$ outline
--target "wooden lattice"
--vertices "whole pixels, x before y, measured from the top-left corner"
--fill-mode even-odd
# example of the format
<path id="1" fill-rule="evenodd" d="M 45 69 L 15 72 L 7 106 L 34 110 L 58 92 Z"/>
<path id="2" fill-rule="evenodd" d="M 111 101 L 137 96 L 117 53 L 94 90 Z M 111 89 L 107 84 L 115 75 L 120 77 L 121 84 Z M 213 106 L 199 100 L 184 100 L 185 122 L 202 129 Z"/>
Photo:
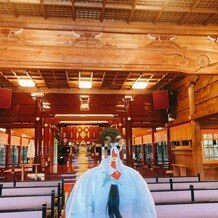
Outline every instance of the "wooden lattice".
<path id="1" fill-rule="evenodd" d="M 196 8 L 212 8 L 213 9 L 218 8 L 218 1 L 216 0 L 210 0 L 204 1 L 206 0 L 201 0 L 200 2 L 199 0 L 198 6 L 197 4 Z"/>
<path id="2" fill-rule="evenodd" d="M 54 5 L 46 5 L 45 7 L 46 13 L 48 16 L 55 17 L 72 17 L 72 8 L 68 6 L 58 6 L 58 7 Z"/>
<path id="3" fill-rule="evenodd" d="M 18 3 L 13 5 L 15 6 L 14 7 L 16 11 L 17 11 L 19 15 L 32 16 L 43 16 L 43 13 L 40 5 L 38 4 L 30 4 L 22 3 L 24 4 Z"/>
<path id="4" fill-rule="evenodd" d="M 105 11 L 105 15 L 104 19 L 108 20 L 112 20 L 125 21 L 128 19 L 130 12 L 130 10 L 126 10 L 114 9 L 106 9 Z"/>
<path id="5" fill-rule="evenodd" d="M 90 3 L 102 3 L 102 0 L 77 0 L 76 2 Z"/>
<path id="6" fill-rule="evenodd" d="M 184 13 L 180 12 L 163 12 L 161 18 L 157 21 L 162 22 L 176 23 L 180 22 L 184 15 Z"/>
<path id="7" fill-rule="evenodd" d="M 182 8 L 189 8 L 193 6 L 195 2 L 194 0 L 170 0 L 172 1 L 168 1 L 167 6 L 171 7 Z"/>
<path id="8" fill-rule="evenodd" d="M 80 18 L 85 19 L 100 19 L 101 10 L 99 9 L 90 10 L 89 8 L 76 8 L 76 16 L 79 20 Z"/>
<path id="9" fill-rule="evenodd" d="M 13 12 L 11 8 L 8 4 L 9 3 L 0 3 L 0 14 L 13 14 Z"/>
<path id="10" fill-rule="evenodd" d="M 163 4 L 163 0 L 139 0 L 138 2 L 137 0 L 137 5 L 142 6 L 161 6 Z"/>
<path id="11" fill-rule="evenodd" d="M 133 0 L 108 0 L 107 3 L 107 4 L 111 4 L 126 5 L 132 5 L 133 4 Z"/>
<path id="12" fill-rule="evenodd" d="M 131 21 L 141 21 L 148 22 L 152 22 L 154 21 L 156 17 L 158 12 L 156 11 L 149 11 L 139 10 L 135 10 L 132 17 Z"/>
<path id="13" fill-rule="evenodd" d="M 205 21 L 210 17 L 210 14 L 206 13 L 190 13 L 189 17 L 184 21 L 184 23 L 191 24 L 201 24 L 203 19 L 204 22 Z"/>

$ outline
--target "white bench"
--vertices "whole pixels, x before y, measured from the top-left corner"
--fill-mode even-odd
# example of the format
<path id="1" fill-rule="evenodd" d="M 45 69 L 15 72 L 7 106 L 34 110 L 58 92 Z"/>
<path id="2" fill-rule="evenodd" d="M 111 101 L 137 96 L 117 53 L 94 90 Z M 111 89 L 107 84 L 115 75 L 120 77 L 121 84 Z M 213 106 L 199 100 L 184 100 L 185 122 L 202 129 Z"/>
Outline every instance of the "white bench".
<path id="1" fill-rule="evenodd" d="M 50 213 L 50 217 L 53 218 L 55 217 L 55 203 L 54 192 L 53 192 L 49 195 L 44 195 L 18 196 L 1 196 L 0 199 L 0 210 L 22 209 L 24 209 L 29 208 L 27 209 L 35 208 L 39 208 L 42 204 L 46 203 L 47 207 L 48 210 L 49 208 Z"/>
<path id="2" fill-rule="evenodd" d="M 170 178 L 173 182 L 196 182 L 200 181 L 200 177 L 198 176 L 186 176 L 182 177 L 181 176 L 177 177 L 158 177 L 144 178 L 147 183 L 159 183 L 170 182 Z"/>
<path id="3" fill-rule="evenodd" d="M 18 209 L 4 210 L 0 210 L 0 217 L 3 218 L 46 218 L 46 205 L 43 205 L 43 206 L 39 208 L 29 209 Z"/>
<path id="4" fill-rule="evenodd" d="M 189 190 L 182 190 L 180 191 L 151 191 L 151 194 L 155 203 L 162 203 L 179 202 L 191 202 L 192 200 L 191 195 L 191 191 Z"/>
<path id="5" fill-rule="evenodd" d="M 207 203 L 191 203 L 173 204 L 169 204 L 155 205 L 156 212 L 157 214 L 157 218 L 217 218 L 218 216 L 218 202 L 209 202 Z"/>
<path id="6" fill-rule="evenodd" d="M 35 187 L 50 186 L 58 186 L 59 183 L 60 185 L 60 191 L 62 208 L 64 207 L 65 201 L 64 184 L 64 179 L 60 179 L 62 180 L 52 180 L 36 181 L 21 181 L 5 182 L 0 182 L 3 186 L 4 187 L 32 187 L 37 186 Z"/>
<path id="7" fill-rule="evenodd" d="M 60 188 L 60 184 L 57 186 L 50 186 L 32 187 L 6 187 L 1 189 L 1 196 L 14 196 L 31 195 L 49 195 L 54 189 L 56 199 L 57 199 L 58 214 L 61 215 L 61 203 Z"/>
<path id="8" fill-rule="evenodd" d="M 190 189 L 190 185 L 193 185 L 195 189 L 210 189 L 214 188 L 214 189 L 218 188 L 218 181 L 206 181 L 202 182 L 184 182 L 160 183 L 149 183 L 147 184 L 149 189 L 152 190 L 177 190 L 186 189 Z"/>

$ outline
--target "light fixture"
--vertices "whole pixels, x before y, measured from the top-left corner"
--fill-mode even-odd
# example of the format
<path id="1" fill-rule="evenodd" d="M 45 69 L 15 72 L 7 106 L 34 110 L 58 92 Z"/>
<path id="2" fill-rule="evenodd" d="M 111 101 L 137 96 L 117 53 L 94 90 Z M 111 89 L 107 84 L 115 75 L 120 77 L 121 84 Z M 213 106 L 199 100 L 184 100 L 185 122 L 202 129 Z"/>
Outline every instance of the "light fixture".
<path id="1" fill-rule="evenodd" d="M 124 100 L 130 99 L 128 100 L 133 101 L 133 97 L 130 95 L 126 95 L 124 96 Z"/>
<path id="2" fill-rule="evenodd" d="M 147 86 L 148 85 L 147 82 L 137 81 L 133 84 L 132 88 L 135 89 L 145 89 Z"/>
<path id="3" fill-rule="evenodd" d="M 87 89 L 91 89 L 92 87 L 92 82 L 90 81 L 79 81 L 79 88 Z"/>
<path id="4" fill-rule="evenodd" d="M 55 117 L 114 117 L 114 114 L 55 114 Z"/>
<path id="5" fill-rule="evenodd" d="M 39 97 L 44 97 L 44 93 L 39 92 L 37 93 L 31 93 L 31 96 L 36 98 Z"/>
<path id="6" fill-rule="evenodd" d="M 89 101 L 90 99 L 88 95 L 80 95 L 80 104 L 81 102 L 80 106 L 80 110 L 86 111 L 89 110 Z"/>
<path id="7" fill-rule="evenodd" d="M 4 132 L 5 134 L 6 130 L 5 128 L 4 128 L 0 128 L 0 132 Z"/>
<path id="8" fill-rule="evenodd" d="M 50 109 L 50 103 L 46 102 L 41 103 L 43 104 L 43 109 Z"/>
<path id="9" fill-rule="evenodd" d="M 33 80 L 29 79 L 19 79 L 18 82 L 19 85 L 23 87 L 35 87 L 35 84 Z"/>
<path id="10" fill-rule="evenodd" d="M 164 130 L 166 128 L 162 127 L 156 127 L 156 131 Z"/>

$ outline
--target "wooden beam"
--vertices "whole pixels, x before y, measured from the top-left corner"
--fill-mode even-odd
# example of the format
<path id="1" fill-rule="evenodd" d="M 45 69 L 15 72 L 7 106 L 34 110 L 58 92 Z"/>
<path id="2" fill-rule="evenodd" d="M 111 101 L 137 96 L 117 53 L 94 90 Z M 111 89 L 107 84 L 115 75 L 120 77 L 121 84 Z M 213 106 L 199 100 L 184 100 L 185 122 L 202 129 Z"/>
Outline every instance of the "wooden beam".
<path id="1" fill-rule="evenodd" d="M 71 0 L 72 6 L 72 18 L 74 22 L 76 19 L 76 11 L 75 4 L 76 0 Z"/>
<path id="2" fill-rule="evenodd" d="M 45 8 L 43 2 L 45 0 L 40 0 L 40 4 L 43 14 L 44 18 L 47 19 L 47 16 Z"/>
<path id="3" fill-rule="evenodd" d="M 103 0 L 102 4 L 102 8 L 100 17 L 100 21 L 103 22 L 105 12 L 105 8 L 106 6 L 107 0 Z"/>
<path id="4" fill-rule="evenodd" d="M 152 90 L 119 90 L 99 89 L 83 89 L 85 90 L 79 89 L 73 89 L 55 88 L 48 89 L 44 88 L 28 88 L 28 91 L 29 93 L 34 92 L 42 92 L 46 94 L 58 93 L 71 94 L 107 94 L 126 95 L 141 95 L 148 94 L 152 93 Z M 16 88 L 18 89 L 13 89 L 13 92 L 23 93 L 27 93 L 27 89 L 23 88 Z"/>
<path id="5" fill-rule="evenodd" d="M 28 122 L 35 122 L 35 116 L 27 116 L 23 115 L 23 116 L 12 115 L 8 116 L 10 115 L 6 116 L 0 116 L 0 123 L 3 122 L 10 122 L 8 123 L 12 122 L 14 123 L 21 122 L 25 122 L 23 123 Z"/>
<path id="6" fill-rule="evenodd" d="M 43 18 L 33 17 L 32 18 L 20 17 L 19 20 L 11 17 L 11 15 L 0 15 L 0 19 L 1 21 L 0 26 L 3 28 L 23 28 L 29 30 L 41 30 L 64 31 L 81 31 L 109 33 L 120 34 L 140 34 L 144 35 L 149 34 L 163 34 L 167 35 L 168 34 L 180 36 L 182 35 L 191 36 L 200 36 L 217 35 L 217 30 L 212 26 L 208 27 L 196 26 L 185 25 L 179 26 L 175 24 L 171 24 L 167 25 L 163 24 L 159 24 L 154 26 L 153 24 L 146 24 L 142 23 L 138 24 L 134 23 L 127 24 L 124 22 L 118 22 L 104 21 L 103 23 L 97 22 L 93 20 L 92 23 L 84 21 L 83 22 L 79 21 L 72 21 L 72 19 L 66 18 L 49 18 L 49 22 Z"/>

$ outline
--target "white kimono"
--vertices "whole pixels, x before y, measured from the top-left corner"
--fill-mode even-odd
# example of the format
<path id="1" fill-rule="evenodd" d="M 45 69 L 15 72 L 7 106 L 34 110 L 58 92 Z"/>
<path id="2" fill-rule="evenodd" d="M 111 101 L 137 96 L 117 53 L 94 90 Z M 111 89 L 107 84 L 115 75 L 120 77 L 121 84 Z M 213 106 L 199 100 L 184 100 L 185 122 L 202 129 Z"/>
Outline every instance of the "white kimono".
<path id="1" fill-rule="evenodd" d="M 116 162 L 118 170 L 122 173 L 120 177 L 116 182 L 111 176 L 111 169 L 110 165 L 111 161 L 110 157 L 106 159 L 103 159 L 100 165 L 85 172 L 79 179 L 75 185 L 68 199 L 66 207 L 66 218 L 109 218 L 107 210 L 107 202 L 111 184 L 115 184 L 118 186 L 119 194 L 119 209 L 121 214 L 123 218 L 156 218 L 155 206 L 150 192 L 145 181 L 141 175 L 135 170 L 129 167 L 125 166 L 119 158 Z"/>

